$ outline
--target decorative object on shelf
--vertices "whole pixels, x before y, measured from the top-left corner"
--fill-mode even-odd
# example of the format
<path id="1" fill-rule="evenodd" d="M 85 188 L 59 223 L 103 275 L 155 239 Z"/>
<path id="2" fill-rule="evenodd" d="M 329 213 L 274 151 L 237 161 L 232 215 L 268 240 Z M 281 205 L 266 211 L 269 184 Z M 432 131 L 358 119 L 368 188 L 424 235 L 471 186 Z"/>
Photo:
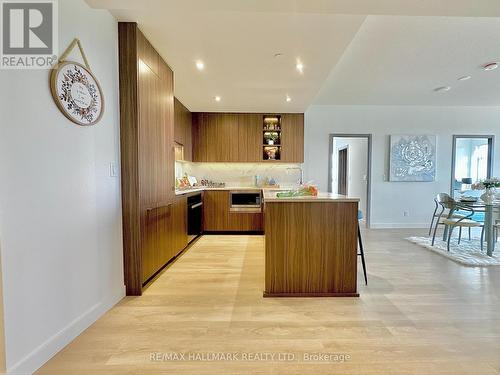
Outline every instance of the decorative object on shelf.
<path id="1" fill-rule="evenodd" d="M 391 135 L 390 140 L 390 181 L 401 182 L 429 182 L 435 180 L 436 162 L 436 135 Z"/>
<path id="2" fill-rule="evenodd" d="M 267 157 L 266 161 L 267 160 L 279 160 L 278 155 L 278 147 L 268 147 L 266 146 L 264 151 Z"/>
<path id="3" fill-rule="evenodd" d="M 482 194 L 480 198 L 487 204 L 492 204 L 496 199 L 496 188 L 500 188 L 500 179 L 495 177 L 496 178 L 491 178 L 483 180 L 477 183 L 472 185 L 472 190 L 486 190 L 484 194 Z"/>
<path id="4" fill-rule="evenodd" d="M 265 142 L 269 145 L 279 144 L 279 136 L 278 132 L 265 132 L 264 135 Z"/>
<path id="5" fill-rule="evenodd" d="M 59 62 L 52 71 L 50 77 L 50 85 L 53 98 L 61 112 L 70 120 L 78 125 L 87 126 L 96 124 L 101 118 L 104 112 L 104 99 L 102 90 L 96 78 L 92 73 L 87 59 L 79 40 L 75 38 L 59 59 Z M 83 59 L 85 65 L 72 61 L 64 60 L 77 45 Z"/>

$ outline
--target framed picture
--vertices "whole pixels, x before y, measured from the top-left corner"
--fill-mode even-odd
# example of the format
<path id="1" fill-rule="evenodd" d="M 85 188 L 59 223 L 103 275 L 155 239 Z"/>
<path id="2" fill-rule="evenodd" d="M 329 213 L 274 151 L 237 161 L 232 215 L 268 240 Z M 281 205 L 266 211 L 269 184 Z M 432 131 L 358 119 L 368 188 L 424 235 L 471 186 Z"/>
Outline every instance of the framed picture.
<path id="1" fill-rule="evenodd" d="M 76 62 L 67 61 L 59 64 L 57 68 L 52 71 L 50 81 L 52 95 L 58 107 L 67 118 L 78 125 L 87 126 L 96 124 L 102 117 L 104 110 L 104 101 L 101 88 L 97 80 L 88 68 Z"/>
<path id="2" fill-rule="evenodd" d="M 436 170 L 436 141 L 437 139 L 435 135 L 391 135 L 390 140 L 390 181 L 401 182 L 430 182 L 435 180 Z"/>

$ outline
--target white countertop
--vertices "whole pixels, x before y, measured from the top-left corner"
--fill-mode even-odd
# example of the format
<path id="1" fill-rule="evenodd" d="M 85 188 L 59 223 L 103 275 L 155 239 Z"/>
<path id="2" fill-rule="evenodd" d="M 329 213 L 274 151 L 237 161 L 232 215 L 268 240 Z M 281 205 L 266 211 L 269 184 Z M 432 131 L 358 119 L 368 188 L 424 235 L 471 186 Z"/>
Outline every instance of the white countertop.
<path id="1" fill-rule="evenodd" d="M 248 186 L 244 187 L 240 186 L 236 186 L 216 187 L 210 187 L 198 186 L 200 187 L 195 187 L 187 189 L 177 190 L 175 192 L 175 196 L 187 194 L 200 191 L 208 191 L 217 190 L 226 191 L 231 190 L 235 191 L 240 190 L 258 191 L 263 190 L 262 188 L 258 187 L 254 187 Z"/>
<path id="2" fill-rule="evenodd" d="M 264 202 L 359 202 L 359 198 L 352 198 L 347 196 L 324 192 L 319 192 L 317 196 L 306 196 L 286 197 L 278 198 L 277 195 L 278 191 L 274 190 L 264 190 Z"/>
<path id="3" fill-rule="evenodd" d="M 342 202 L 359 202 L 359 198 L 354 198 L 342 195 L 324 192 L 319 192 L 317 196 L 301 196 L 293 197 L 279 198 L 275 195 L 281 191 L 287 191 L 294 188 L 262 188 L 251 186 L 227 186 L 222 188 L 208 187 L 199 186 L 201 187 L 195 187 L 188 189 L 176 190 L 175 194 L 178 196 L 203 191 L 220 190 L 224 191 L 233 190 L 242 190 L 257 191 L 262 190 L 263 192 L 264 201 L 271 202 L 329 202 L 333 201 Z"/>

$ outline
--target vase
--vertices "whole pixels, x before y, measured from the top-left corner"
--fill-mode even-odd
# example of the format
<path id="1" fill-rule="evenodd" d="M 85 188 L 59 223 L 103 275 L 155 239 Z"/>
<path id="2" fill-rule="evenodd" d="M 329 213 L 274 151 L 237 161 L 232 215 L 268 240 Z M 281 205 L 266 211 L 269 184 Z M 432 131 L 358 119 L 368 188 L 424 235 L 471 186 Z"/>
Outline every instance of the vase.
<path id="1" fill-rule="evenodd" d="M 272 140 L 268 140 L 268 145 L 274 145 L 274 141 Z"/>
<path id="2" fill-rule="evenodd" d="M 492 204 L 494 201 L 496 197 L 496 193 L 495 188 L 487 188 L 485 193 L 481 195 L 481 200 L 487 204 Z"/>

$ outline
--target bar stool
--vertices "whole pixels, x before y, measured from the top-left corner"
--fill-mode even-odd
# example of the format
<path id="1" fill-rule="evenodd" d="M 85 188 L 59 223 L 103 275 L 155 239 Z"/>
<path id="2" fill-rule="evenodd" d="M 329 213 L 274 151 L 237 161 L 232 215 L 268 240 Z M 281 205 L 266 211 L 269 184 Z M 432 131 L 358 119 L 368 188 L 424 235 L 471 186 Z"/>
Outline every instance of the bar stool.
<path id="1" fill-rule="evenodd" d="M 359 221 L 363 219 L 363 214 L 361 210 L 358 210 L 358 238 L 359 248 L 360 252 L 357 255 L 361 257 L 362 264 L 365 282 L 365 285 L 367 285 L 367 276 L 365 260 L 364 254 L 364 250 L 362 241 L 360 228 L 359 223 Z"/>

